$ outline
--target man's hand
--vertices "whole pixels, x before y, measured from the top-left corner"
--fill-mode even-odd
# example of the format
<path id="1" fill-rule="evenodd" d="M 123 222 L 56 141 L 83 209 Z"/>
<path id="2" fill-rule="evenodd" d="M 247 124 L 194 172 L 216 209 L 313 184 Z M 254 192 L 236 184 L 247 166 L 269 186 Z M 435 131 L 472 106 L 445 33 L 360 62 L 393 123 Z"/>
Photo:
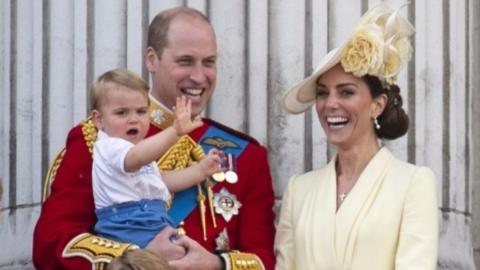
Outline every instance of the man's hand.
<path id="1" fill-rule="evenodd" d="M 178 260 L 169 261 L 170 266 L 175 270 L 221 270 L 222 265 L 219 257 L 211 253 L 198 243 L 187 236 L 183 236 L 173 241 L 174 243 L 184 247 L 187 251 L 186 255 L 182 258 Z"/>
<path id="2" fill-rule="evenodd" d="M 173 243 L 171 239 L 175 238 L 177 235 L 177 229 L 168 226 L 156 235 L 145 248 L 158 254 L 159 254 L 168 261 L 173 260 L 177 260 L 185 256 L 186 252 L 184 246 Z"/>

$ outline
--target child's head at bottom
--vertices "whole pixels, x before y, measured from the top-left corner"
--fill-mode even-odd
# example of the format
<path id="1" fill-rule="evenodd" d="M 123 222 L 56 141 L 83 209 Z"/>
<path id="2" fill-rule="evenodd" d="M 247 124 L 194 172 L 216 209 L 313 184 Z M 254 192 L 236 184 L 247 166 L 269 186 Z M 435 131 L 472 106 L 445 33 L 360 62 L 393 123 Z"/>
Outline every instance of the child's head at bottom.
<path id="1" fill-rule="evenodd" d="M 144 249 L 137 249 L 133 250 L 129 250 L 125 252 L 120 256 L 112 260 L 108 265 L 107 270 L 169 270 L 171 269 L 167 261 L 158 254 L 154 253 L 151 251 Z"/>
<path id="2" fill-rule="evenodd" d="M 138 75 L 130 71 L 123 69 L 115 69 L 106 72 L 98 77 L 92 84 L 90 93 L 92 111 L 91 116 L 94 123 L 98 129 L 102 130 L 110 136 L 124 139 L 135 144 L 144 138 L 148 130 L 150 121 L 149 114 L 149 109 L 148 84 Z"/>

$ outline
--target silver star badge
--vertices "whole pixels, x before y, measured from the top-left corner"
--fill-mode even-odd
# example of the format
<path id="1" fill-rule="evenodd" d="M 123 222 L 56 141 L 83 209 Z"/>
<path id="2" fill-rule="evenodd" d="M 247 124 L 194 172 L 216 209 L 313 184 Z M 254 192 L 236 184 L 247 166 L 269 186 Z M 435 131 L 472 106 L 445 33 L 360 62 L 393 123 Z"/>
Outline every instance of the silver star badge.
<path id="1" fill-rule="evenodd" d="M 226 188 L 222 188 L 219 192 L 214 195 L 214 201 L 213 203 L 215 208 L 215 212 L 222 215 L 224 219 L 228 222 L 230 221 L 233 215 L 238 215 L 239 211 L 239 209 L 242 205 L 237 199 L 237 197 L 233 194 L 229 193 L 227 189 Z"/>

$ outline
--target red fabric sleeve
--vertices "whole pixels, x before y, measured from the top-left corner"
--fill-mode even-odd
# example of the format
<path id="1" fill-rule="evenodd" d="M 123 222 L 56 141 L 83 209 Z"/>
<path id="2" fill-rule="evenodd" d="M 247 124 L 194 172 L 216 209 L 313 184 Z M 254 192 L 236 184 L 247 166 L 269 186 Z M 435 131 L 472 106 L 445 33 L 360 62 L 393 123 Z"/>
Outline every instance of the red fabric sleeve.
<path id="1" fill-rule="evenodd" d="M 260 257 L 264 265 L 267 270 L 274 269 L 275 263 L 275 258 L 273 249 L 274 237 L 275 234 L 274 221 L 275 216 L 273 211 L 274 199 L 274 194 L 268 161 L 267 160 L 267 152 L 265 148 L 255 145 L 249 145 L 252 149 L 247 148 L 244 155 L 241 156 L 238 162 L 242 167 L 240 176 L 246 175 L 247 187 L 244 193 L 241 197 L 242 205 L 236 232 L 237 246 L 240 251 L 253 253 Z"/>

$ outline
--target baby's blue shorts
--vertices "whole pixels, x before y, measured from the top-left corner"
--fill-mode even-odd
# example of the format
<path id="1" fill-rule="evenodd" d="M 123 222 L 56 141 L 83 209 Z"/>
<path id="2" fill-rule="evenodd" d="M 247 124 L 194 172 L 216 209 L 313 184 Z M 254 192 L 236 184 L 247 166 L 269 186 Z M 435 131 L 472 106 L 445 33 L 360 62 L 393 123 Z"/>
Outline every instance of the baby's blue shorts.
<path id="1" fill-rule="evenodd" d="M 95 210 L 98 220 L 94 228 L 96 233 L 109 239 L 124 242 L 133 243 L 143 248 L 163 229 L 167 226 L 174 226 L 166 211 L 164 200 L 141 200 L 137 201 L 127 202 Z"/>

